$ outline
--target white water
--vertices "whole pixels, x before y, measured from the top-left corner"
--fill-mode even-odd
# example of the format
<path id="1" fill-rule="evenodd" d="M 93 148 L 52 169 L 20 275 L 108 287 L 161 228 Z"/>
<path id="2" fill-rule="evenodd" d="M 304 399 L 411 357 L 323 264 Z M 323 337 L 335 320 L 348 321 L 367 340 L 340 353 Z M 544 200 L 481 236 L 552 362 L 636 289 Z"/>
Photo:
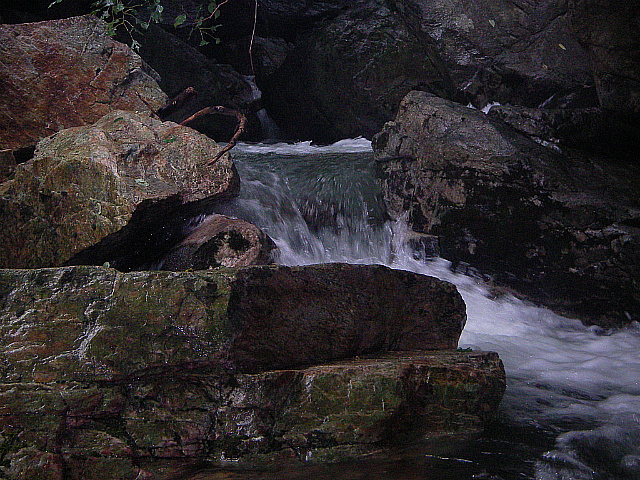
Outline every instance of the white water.
<path id="1" fill-rule="evenodd" d="M 370 144 L 365 139 L 344 140 L 328 147 L 314 147 L 310 143 L 266 145 L 238 145 L 233 153 L 243 181 L 241 197 L 221 211 L 248 220 L 264 229 L 279 246 L 281 264 L 306 264 L 327 262 L 376 263 L 438 277 L 456 284 L 467 305 L 468 320 L 460 341 L 460 347 L 498 351 L 505 365 L 508 387 L 499 415 L 506 424 L 551 432 L 557 436 L 556 447 L 539 457 L 533 472 L 523 471 L 519 478 L 554 479 L 640 479 L 640 326 L 636 324 L 620 331 L 608 332 L 556 315 L 548 310 L 526 304 L 508 295 L 493 300 L 490 290 L 477 279 L 453 273 L 444 259 L 426 260 L 403 246 L 407 230 L 403 222 L 381 221 L 380 205 L 371 171 Z M 327 227 L 309 226 L 309 218 L 326 222 Z"/>

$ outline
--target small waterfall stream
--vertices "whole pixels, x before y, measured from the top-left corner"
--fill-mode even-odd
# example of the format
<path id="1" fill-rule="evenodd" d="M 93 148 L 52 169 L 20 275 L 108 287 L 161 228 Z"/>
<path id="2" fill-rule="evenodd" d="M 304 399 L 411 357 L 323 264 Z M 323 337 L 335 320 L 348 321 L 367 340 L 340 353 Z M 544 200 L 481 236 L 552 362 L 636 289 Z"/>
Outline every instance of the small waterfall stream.
<path id="1" fill-rule="evenodd" d="M 498 351 L 506 367 L 508 386 L 496 425 L 474 446 L 452 456 L 428 456 L 409 462 L 391 459 L 385 464 L 358 464 L 349 469 L 328 467 L 283 474 L 277 478 L 350 479 L 511 479 L 566 480 L 601 479 L 640 479 L 640 326 L 634 325 L 620 331 L 608 332 L 559 316 L 506 295 L 495 299 L 488 288 L 476 279 L 453 273 L 447 260 L 427 257 L 405 246 L 406 224 L 388 219 L 373 176 L 371 145 L 367 140 L 347 140 L 321 148 L 309 144 L 239 145 L 231 150 L 242 179 L 241 197 L 219 208 L 219 212 L 253 222 L 271 236 L 281 251 L 279 263 L 292 265 L 331 262 L 381 264 L 446 279 L 456 285 L 467 303 L 468 319 L 459 347 Z M 216 478 L 276 478 L 270 475 L 229 473 Z"/>

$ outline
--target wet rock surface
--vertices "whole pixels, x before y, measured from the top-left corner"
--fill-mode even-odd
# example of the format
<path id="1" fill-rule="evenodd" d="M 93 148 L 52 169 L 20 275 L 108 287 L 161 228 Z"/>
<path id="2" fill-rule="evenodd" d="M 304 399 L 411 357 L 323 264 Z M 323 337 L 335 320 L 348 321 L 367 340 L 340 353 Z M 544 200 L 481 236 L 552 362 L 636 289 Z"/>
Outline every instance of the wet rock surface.
<path id="1" fill-rule="evenodd" d="M 233 197 L 239 189 L 239 177 L 228 155 L 224 155 L 213 165 L 206 165 L 220 149 L 215 142 L 189 128 L 126 111 L 114 111 L 92 125 L 64 130 L 39 142 L 33 159 L 19 165 L 12 179 L 0 185 L 0 242 L 4 245 L 0 255 L 0 265 L 6 268 L 29 268 L 55 266 L 66 263 L 101 264 L 108 262 L 113 266 L 126 270 L 138 267 L 153 260 L 183 238 L 183 226 L 190 217 L 208 212 L 208 203 Z"/>
<path id="2" fill-rule="evenodd" d="M 15 149 L 35 144 L 41 139 L 63 129 L 92 123 L 111 111 L 120 109 L 150 113 L 165 105 L 166 97 L 154 78 L 155 73 L 127 46 L 113 40 L 107 33 L 106 24 L 92 15 L 45 22 L 0 26 L 0 145 L 1 149 Z"/>
<path id="3" fill-rule="evenodd" d="M 3 343 L 8 367 L 2 372 L 7 381 L 36 381 L 45 377 L 50 381 L 89 378 L 109 380 L 156 367 L 162 372 L 190 362 L 196 367 L 249 371 L 293 367 L 384 351 L 455 348 L 466 319 L 465 306 L 454 286 L 436 279 L 380 266 L 357 266 L 330 264 L 311 267 L 254 267 L 242 270 L 224 269 L 195 272 L 134 272 L 123 274 L 111 269 L 83 266 L 52 269 L 3 271 L 2 291 Z"/>
<path id="4" fill-rule="evenodd" d="M 391 212 L 397 216 L 407 212 L 410 225 L 417 232 L 439 235 L 442 257 L 472 265 L 497 282 L 512 287 L 529 298 L 564 313 L 606 326 L 626 323 L 640 316 L 640 300 L 637 291 L 640 232 L 639 228 L 640 205 L 637 198 L 639 172 L 636 164 L 572 151 L 563 154 L 539 144 L 509 128 L 506 124 L 483 113 L 421 92 L 413 92 L 405 98 L 395 121 L 388 123 L 373 143 L 386 202 Z"/>
<path id="5" fill-rule="evenodd" d="M 464 305 L 453 286 L 432 278 L 376 266 L 333 265 L 304 267 L 258 267 L 195 272 L 135 272 L 127 274 L 100 267 L 66 267 L 55 269 L 0 271 L 1 330 L 0 438 L 4 474 L 11 478 L 63 478 L 59 472 L 92 479 L 86 468 L 99 468 L 101 478 L 132 478 L 162 469 L 163 461 L 205 461 L 217 464 L 266 465 L 274 461 L 340 461 L 396 445 L 456 435 L 476 435 L 494 413 L 505 389 L 504 371 L 496 353 L 452 351 L 464 322 Z M 325 364 L 329 360 L 367 353 L 376 355 Z M 430 337 L 437 330 L 439 339 L 450 338 L 445 346 Z M 388 302 L 377 303 L 384 288 Z M 421 350 L 382 354 L 395 349 Z M 443 346 L 449 351 L 430 351 Z"/>
<path id="6" fill-rule="evenodd" d="M 158 268 L 162 270 L 180 271 L 189 269 L 196 270 L 204 270 L 221 266 L 228 267 L 244 267 L 254 265 L 272 264 L 277 252 L 277 247 L 269 237 L 261 230 L 255 226 L 245 221 L 221 215 L 212 215 L 207 217 L 179 244 L 175 247 L 163 258 Z"/>

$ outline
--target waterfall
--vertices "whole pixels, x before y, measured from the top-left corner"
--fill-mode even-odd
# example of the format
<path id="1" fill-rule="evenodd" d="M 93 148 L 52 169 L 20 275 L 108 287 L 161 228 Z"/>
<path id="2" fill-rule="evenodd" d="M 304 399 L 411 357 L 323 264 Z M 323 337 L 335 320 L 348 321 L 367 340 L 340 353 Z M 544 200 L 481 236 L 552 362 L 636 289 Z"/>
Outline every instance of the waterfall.
<path id="1" fill-rule="evenodd" d="M 266 109 L 261 106 L 262 93 L 255 82 L 255 75 L 244 75 L 243 78 L 250 87 L 251 92 L 250 95 L 250 101 L 255 104 L 261 107 L 257 109 L 256 111 L 256 115 L 260 123 L 263 141 L 268 142 L 274 142 L 282 138 L 282 134 L 279 128 L 273 119 L 269 115 Z"/>
<path id="2" fill-rule="evenodd" d="M 342 141 L 330 146 L 316 147 L 308 143 L 264 145 L 239 145 L 232 152 L 242 179 L 241 194 L 237 199 L 219 208 L 219 212 L 247 220 L 262 228 L 279 246 L 281 264 L 304 264 L 335 262 L 379 264 L 438 277 L 456 284 L 467 305 L 468 321 L 460 340 L 460 347 L 498 351 L 505 365 L 508 387 L 500 412 L 500 429 L 485 442 L 486 449 L 471 456 L 451 459 L 452 469 L 471 461 L 478 475 L 488 472 L 499 476 L 476 476 L 472 478 L 600 479 L 640 479 L 640 326 L 635 324 L 618 331 L 608 331 L 559 316 L 546 309 L 527 304 L 509 295 L 496 296 L 481 280 L 454 273 L 445 259 L 433 258 L 411 248 L 406 240 L 409 233 L 403 220 L 388 220 L 373 174 L 373 159 L 370 143 L 362 139 Z"/>

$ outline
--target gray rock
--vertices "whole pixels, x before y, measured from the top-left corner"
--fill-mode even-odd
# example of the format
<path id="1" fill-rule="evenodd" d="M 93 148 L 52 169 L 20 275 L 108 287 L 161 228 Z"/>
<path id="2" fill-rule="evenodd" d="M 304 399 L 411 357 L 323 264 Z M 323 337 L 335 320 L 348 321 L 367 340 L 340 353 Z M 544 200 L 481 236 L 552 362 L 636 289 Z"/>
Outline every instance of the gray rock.
<path id="1" fill-rule="evenodd" d="M 560 312 L 606 326 L 623 324 L 640 317 L 640 300 L 636 286 L 640 275 L 640 203 L 637 196 L 640 167 L 573 151 L 563 155 L 509 129 L 506 124 L 481 112 L 420 92 L 412 92 L 404 100 L 395 121 L 389 122 L 374 140 L 374 150 L 385 200 L 392 215 L 399 216 L 407 212 L 410 226 L 416 231 L 438 236 L 442 256 L 454 262 L 463 262 L 477 268 L 492 279 Z"/>
<path id="2" fill-rule="evenodd" d="M 579 88 L 593 82 L 588 54 L 571 34 L 568 3 L 561 0 L 547 0 L 536 2 L 522 2 L 510 0 L 449 0 L 445 1 L 423 0 L 392 0 L 394 5 L 404 20 L 430 37 L 450 71 L 456 85 L 463 90 L 468 101 L 480 109 L 489 101 L 536 107 L 553 93 Z"/>

